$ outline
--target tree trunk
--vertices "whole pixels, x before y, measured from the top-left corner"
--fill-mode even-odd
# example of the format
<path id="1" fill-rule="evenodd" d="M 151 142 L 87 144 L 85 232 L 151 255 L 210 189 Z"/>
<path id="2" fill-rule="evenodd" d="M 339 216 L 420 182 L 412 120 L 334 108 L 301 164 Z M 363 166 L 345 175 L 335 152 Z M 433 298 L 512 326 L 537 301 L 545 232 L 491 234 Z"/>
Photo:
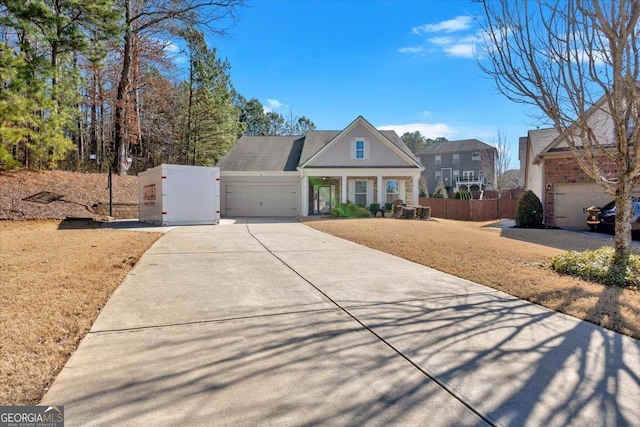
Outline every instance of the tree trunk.
<path id="1" fill-rule="evenodd" d="M 116 103 L 115 108 L 115 138 L 114 143 L 116 152 L 113 159 L 112 166 L 113 170 L 122 176 L 126 176 L 126 171 L 122 166 L 126 159 L 126 138 L 125 133 L 126 127 L 125 123 L 126 107 L 126 98 L 130 84 L 131 58 L 132 30 L 130 21 L 131 5 L 129 0 L 125 0 L 126 23 L 124 35 L 123 66 L 117 89 Z"/>
<path id="2" fill-rule="evenodd" d="M 620 279 L 618 285 L 623 286 L 625 274 L 631 252 L 631 241 L 632 243 L 631 229 L 632 211 L 635 210 L 635 205 L 631 199 L 633 189 L 625 182 L 621 180 L 615 199 L 616 210 L 615 227 L 615 253 L 614 262 L 615 276 Z"/>

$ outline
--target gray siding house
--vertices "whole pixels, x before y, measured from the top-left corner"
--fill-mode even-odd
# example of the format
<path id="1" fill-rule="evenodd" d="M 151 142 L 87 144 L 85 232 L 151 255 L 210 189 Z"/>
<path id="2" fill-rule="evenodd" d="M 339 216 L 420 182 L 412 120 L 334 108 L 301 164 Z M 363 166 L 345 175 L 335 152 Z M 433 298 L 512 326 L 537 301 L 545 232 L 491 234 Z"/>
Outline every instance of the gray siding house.
<path id="1" fill-rule="evenodd" d="M 418 204 L 419 180 L 423 167 L 395 132 L 377 129 L 360 116 L 342 130 L 316 130 L 295 136 L 242 136 L 216 166 L 220 168 L 221 184 L 221 215 L 229 217 L 292 216 L 325 215 L 337 204 L 351 202 L 366 206 L 376 203 L 382 204 L 400 199 L 410 204 Z"/>
<path id="2" fill-rule="evenodd" d="M 426 179 L 429 194 L 433 193 L 438 184 L 441 180 L 448 192 L 463 191 L 479 191 L 492 189 L 495 175 L 495 161 L 497 153 L 495 148 L 476 139 L 469 139 L 455 141 L 436 143 L 422 150 L 415 154 L 425 168 L 421 175 Z"/>

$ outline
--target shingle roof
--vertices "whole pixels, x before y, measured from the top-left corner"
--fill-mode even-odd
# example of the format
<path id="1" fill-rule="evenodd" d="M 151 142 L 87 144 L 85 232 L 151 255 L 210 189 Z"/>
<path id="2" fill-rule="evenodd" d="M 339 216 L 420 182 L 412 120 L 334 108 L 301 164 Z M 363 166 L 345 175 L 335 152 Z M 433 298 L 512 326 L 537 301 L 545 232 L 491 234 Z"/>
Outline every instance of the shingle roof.
<path id="1" fill-rule="evenodd" d="M 416 156 L 445 154 L 450 153 L 456 153 L 468 151 L 473 151 L 490 149 L 494 148 L 489 145 L 476 139 L 467 139 L 465 140 L 461 140 L 437 143 L 433 144 L 418 152 Z"/>
<path id="2" fill-rule="evenodd" d="M 329 131 L 309 131 L 305 136 L 304 146 L 301 154 L 299 165 L 304 163 L 328 143 L 340 133 L 340 131 L 331 130 Z"/>
<path id="3" fill-rule="evenodd" d="M 554 128 L 548 128 L 546 129 L 541 129 L 529 130 L 528 134 L 531 144 L 531 153 L 533 158 L 535 158 L 550 144 L 556 139 L 558 135 L 558 131 Z"/>
<path id="4" fill-rule="evenodd" d="M 304 137 L 300 136 L 245 136 L 240 138 L 226 155 L 215 165 L 222 170 L 229 171 L 295 171 L 299 163 L 301 153 L 303 147 Z"/>
<path id="5" fill-rule="evenodd" d="M 296 171 L 298 166 L 304 163 L 342 132 L 335 130 L 321 131 L 313 130 L 302 136 L 242 136 L 231 149 L 216 165 L 223 171 Z M 385 137 L 407 155 L 418 162 L 416 158 L 395 132 L 391 130 L 379 131 Z"/>

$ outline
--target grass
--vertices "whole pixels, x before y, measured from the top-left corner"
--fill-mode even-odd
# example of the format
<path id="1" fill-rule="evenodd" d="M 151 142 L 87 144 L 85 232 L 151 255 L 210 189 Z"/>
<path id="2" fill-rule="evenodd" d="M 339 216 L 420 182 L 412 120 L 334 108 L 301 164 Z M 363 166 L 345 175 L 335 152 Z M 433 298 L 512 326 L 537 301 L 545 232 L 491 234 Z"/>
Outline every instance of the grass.
<path id="1" fill-rule="evenodd" d="M 451 274 L 510 294 L 633 337 L 640 340 L 640 291 L 605 286 L 590 281 L 556 273 L 548 267 L 553 257 L 571 249 L 579 251 L 613 245 L 613 240 L 605 235 L 588 235 L 561 230 L 523 229 L 499 229 L 491 228 L 492 223 L 476 223 L 437 219 L 433 221 L 379 219 L 367 219 L 311 221 L 306 224 L 317 229 Z"/>
<path id="2" fill-rule="evenodd" d="M 87 332 L 109 297 L 147 248 L 159 238 L 160 234 L 100 229 L 91 221 L 0 221 L 0 275 L 2 279 L 0 290 L 0 405 L 26 405 L 37 404 L 51 383 Z"/>

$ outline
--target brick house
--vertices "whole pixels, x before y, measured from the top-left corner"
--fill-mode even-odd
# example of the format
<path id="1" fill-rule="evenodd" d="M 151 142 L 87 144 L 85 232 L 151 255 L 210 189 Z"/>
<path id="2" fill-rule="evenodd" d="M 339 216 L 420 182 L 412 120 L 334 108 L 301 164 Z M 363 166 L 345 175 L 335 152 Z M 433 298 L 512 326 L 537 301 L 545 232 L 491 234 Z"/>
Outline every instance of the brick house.
<path id="1" fill-rule="evenodd" d="M 544 223 L 550 226 L 557 226 L 563 228 L 586 228 L 586 209 L 592 205 L 601 206 L 613 200 L 613 196 L 609 194 L 580 168 L 575 155 L 559 137 L 557 132 L 554 128 L 529 130 L 527 136 L 520 138 L 520 159 L 525 171 L 525 188 L 533 191 L 542 201 L 544 209 Z M 610 116 L 600 108 L 593 108 L 588 119 L 591 123 L 599 141 L 613 140 L 613 126 Z M 615 173 L 615 165 L 601 164 L 605 172 Z"/>

